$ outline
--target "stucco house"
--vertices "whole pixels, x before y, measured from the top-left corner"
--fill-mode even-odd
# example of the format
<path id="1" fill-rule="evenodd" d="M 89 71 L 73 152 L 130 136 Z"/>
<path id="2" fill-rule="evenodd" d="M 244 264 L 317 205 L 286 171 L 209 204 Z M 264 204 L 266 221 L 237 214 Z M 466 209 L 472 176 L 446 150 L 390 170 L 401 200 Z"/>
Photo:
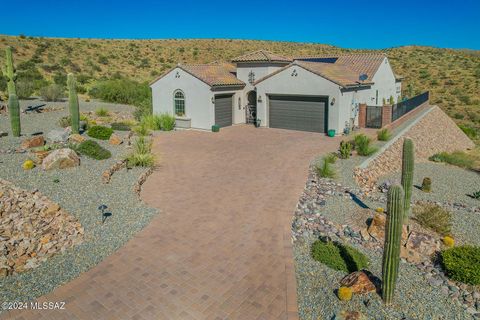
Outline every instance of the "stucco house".
<path id="1" fill-rule="evenodd" d="M 223 63 L 184 65 L 180 64 L 154 80 L 151 84 L 154 113 L 171 113 L 176 115 L 178 127 L 210 130 L 215 123 L 221 127 L 245 123 L 257 123 L 262 127 L 269 127 L 325 133 L 333 129 L 338 135 L 358 124 L 358 116 L 359 104 L 380 105 L 392 97 L 396 103 L 401 93 L 401 81 L 394 73 L 386 56 L 381 53 L 355 53 L 309 57 L 285 57 L 261 50 L 235 58 L 231 61 L 234 65 Z"/>

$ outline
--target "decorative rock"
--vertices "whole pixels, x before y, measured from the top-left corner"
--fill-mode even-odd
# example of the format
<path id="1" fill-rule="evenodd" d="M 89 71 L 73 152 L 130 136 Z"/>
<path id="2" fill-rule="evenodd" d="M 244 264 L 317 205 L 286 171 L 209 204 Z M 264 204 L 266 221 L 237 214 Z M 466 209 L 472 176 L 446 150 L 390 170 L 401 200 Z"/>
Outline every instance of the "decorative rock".
<path id="1" fill-rule="evenodd" d="M 71 128 L 68 127 L 63 130 L 53 130 L 48 133 L 46 137 L 48 138 L 46 139 L 53 143 L 60 142 L 62 143 L 67 141 L 68 138 L 71 132 Z"/>
<path id="2" fill-rule="evenodd" d="M 119 145 L 123 143 L 123 141 L 121 137 L 116 134 L 112 134 L 110 137 L 109 142 L 111 145 Z"/>
<path id="3" fill-rule="evenodd" d="M 62 148 L 64 149 L 59 149 L 52 152 L 43 160 L 42 166 L 43 170 L 60 169 L 68 168 L 78 166 L 80 163 L 80 159 L 76 153 L 72 149 L 66 148 Z"/>
<path id="4" fill-rule="evenodd" d="M 45 143 L 44 137 L 41 135 L 37 136 L 35 136 L 31 138 L 29 138 L 23 141 L 21 145 L 21 148 L 26 149 L 43 146 Z"/>
<path id="5" fill-rule="evenodd" d="M 86 141 L 87 139 L 79 134 L 73 134 L 68 137 L 68 141 L 75 143 L 80 143 Z"/>
<path id="6" fill-rule="evenodd" d="M 35 268 L 49 257 L 83 241 L 84 230 L 76 218 L 61 209 L 57 203 L 52 202 L 37 191 L 31 192 L 17 188 L 7 181 L 0 179 L 0 218 L 0 229 L 2 233 L 0 240 L 0 278 Z"/>
<path id="7" fill-rule="evenodd" d="M 349 287 L 353 293 L 363 294 L 376 291 L 376 287 L 374 283 L 370 279 L 369 275 L 368 275 L 363 271 L 356 271 L 344 277 L 340 282 L 341 286 Z"/>
<path id="8" fill-rule="evenodd" d="M 440 242 L 430 235 L 418 232 L 412 231 L 409 235 L 406 241 L 402 241 L 401 252 L 401 257 L 412 263 L 418 263 L 424 261 L 429 261 L 434 253 L 440 250 Z"/>
<path id="9" fill-rule="evenodd" d="M 370 236 L 374 238 L 378 241 L 383 241 L 385 234 L 385 230 L 386 216 L 385 214 L 376 212 L 367 230 Z"/>
<path id="10" fill-rule="evenodd" d="M 361 313 L 357 311 L 350 311 L 342 310 L 342 311 L 334 315 L 333 320 L 366 320 L 366 317 Z"/>

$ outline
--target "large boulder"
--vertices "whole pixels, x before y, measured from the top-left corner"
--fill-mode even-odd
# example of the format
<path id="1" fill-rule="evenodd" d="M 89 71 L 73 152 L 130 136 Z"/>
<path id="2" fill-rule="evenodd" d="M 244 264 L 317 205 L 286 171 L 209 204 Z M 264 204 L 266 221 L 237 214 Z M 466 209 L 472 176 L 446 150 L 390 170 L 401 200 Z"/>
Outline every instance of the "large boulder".
<path id="1" fill-rule="evenodd" d="M 66 142 L 71 132 L 71 128 L 68 127 L 62 130 L 53 130 L 48 133 L 46 137 L 51 143 L 61 143 Z"/>
<path id="2" fill-rule="evenodd" d="M 407 237 L 403 237 L 402 241 L 401 252 L 400 256 L 408 261 L 408 262 L 416 264 L 423 262 L 430 261 L 432 257 L 436 252 L 440 251 L 441 247 L 440 240 L 431 235 L 424 233 L 415 231 L 411 231 Z"/>
<path id="3" fill-rule="evenodd" d="M 44 137 L 42 135 L 38 135 L 31 138 L 28 138 L 23 141 L 21 145 L 21 148 L 26 149 L 43 146 L 45 143 Z"/>
<path id="4" fill-rule="evenodd" d="M 52 152 L 43 160 L 42 167 L 45 170 L 57 169 L 61 169 L 73 167 L 80 165 L 80 159 L 76 153 L 76 152 L 71 149 L 67 148 L 62 148 L 64 149 L 59 149 Z"/>
<path id="5" fill-rule="evenodd" d="M 364 271 L 356 271 L 344 277 L 340 282 L 341 286 L 349 287 L 352 291 L 354 293 L 360 294 L 364 294 L 377 291 L 376 285 L 379 286 L 379 279 L 375 277 L 368 272 Z"/>

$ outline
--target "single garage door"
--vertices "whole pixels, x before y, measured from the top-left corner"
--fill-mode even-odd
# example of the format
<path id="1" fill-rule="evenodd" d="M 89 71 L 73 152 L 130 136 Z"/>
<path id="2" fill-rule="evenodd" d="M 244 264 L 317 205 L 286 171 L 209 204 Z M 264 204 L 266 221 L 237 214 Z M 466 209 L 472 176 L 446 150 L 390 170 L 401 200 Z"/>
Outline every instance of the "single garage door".
<path id="1" fill-rule="evenodd" d="M 233 94 L 227 95 L 215 95 L 215 124 L 221 127 L 232 126 L 232 100 Z"/>
<path id="2" fill-rule="evenodd" d="M 279 96 L 271 95 L 269 98 L 269 126 L 273 128 L 278 128 L 296 130 L 325 133 L 327 129 L 327 98 L 323 97 L 297 96 Z"/>

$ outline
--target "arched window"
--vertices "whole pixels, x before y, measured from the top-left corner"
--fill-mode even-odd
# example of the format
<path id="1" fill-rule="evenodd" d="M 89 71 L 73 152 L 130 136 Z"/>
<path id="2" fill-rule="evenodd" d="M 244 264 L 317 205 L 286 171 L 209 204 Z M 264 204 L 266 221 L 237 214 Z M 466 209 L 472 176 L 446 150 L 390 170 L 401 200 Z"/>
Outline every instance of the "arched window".
<path id="1" fill-rule="evenodd" d="M 184 93 L 180 90 L 176 90 L 174 93 L 174 107 L 175 115 L 180 116 L 184 116 L 185 114 L 185 98 Z"/>

